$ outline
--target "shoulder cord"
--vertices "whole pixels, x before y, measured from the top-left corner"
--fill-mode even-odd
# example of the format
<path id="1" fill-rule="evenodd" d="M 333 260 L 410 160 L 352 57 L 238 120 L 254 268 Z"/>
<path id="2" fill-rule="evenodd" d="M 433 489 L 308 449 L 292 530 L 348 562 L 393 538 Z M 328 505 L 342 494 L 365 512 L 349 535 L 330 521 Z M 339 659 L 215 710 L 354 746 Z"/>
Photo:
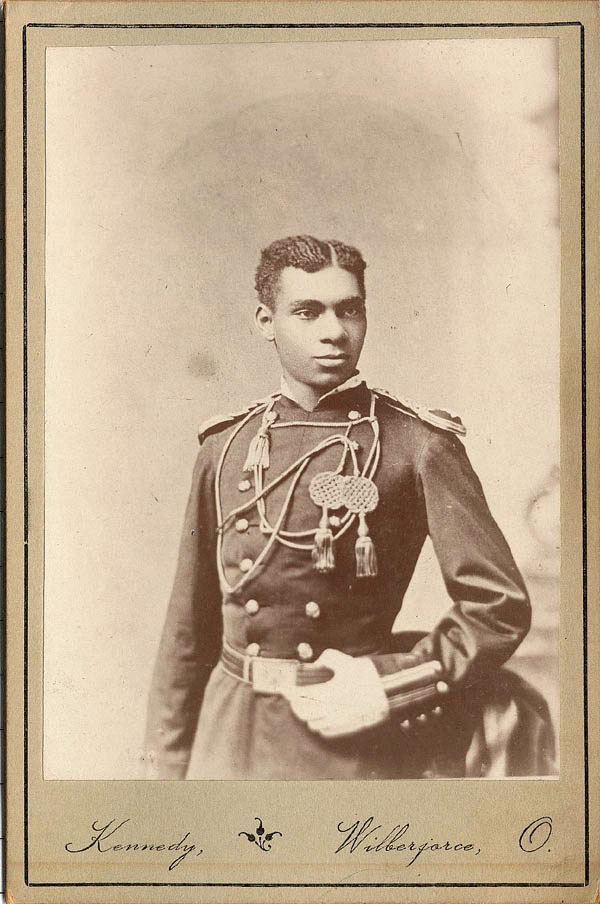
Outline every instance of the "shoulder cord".
<path id="1" fill-rule="evenodd" d="M 278 533 L 285 518 L 299 480 L 314 454 L 322 449 L 339 442 L 339 436 L 328 437 L 294 463 L 277 478 L 265 487 L 260 494 L 256 494 L 242 505 L 232 511 L 223 519 L 220 491 L 220 479 L 226 455 L 234 439 L 245 425 L 255 414 L 259 414 L 266 405 L 249 413 L 231 433 L 223 447 L 217 465 L 215 477 L 215 498 L 218 527 L 217 532 L 217 548 L 216 552 L 217 566 L 221 587 L 224 592 L 233 592 L 238 590 L 253 576 L 256 569 L 263 561 L 276 541 Z M 225 577 L 222 557 L 223 527 L 239 514 L 255 505 L 260 497 L 269 492 L 290 474 L 296 470 L 271 536 L 250 570 L 232 587 Z"/>
<path id="2" fill-rule="evenodd" d="M 255 477 L 260 485 L 253 497 L 233 510 L 223 519 L 220 491 L 220 479 L 226 455 L 234 439 L 252 417 L 273 407 L 274 400 L 251 411 L 231 433 L 223 447 L 218 461 L 215 478 L 215 488 L 217 523 L 217 567 L 222 590 L 230 593 L 239 590 L 254 574 L 256 569 L 264 560 L 276 541 L 293 548 L 310 549 L 310 545 L 295 543 L 282 537 L 282 528 L 297 485 L 312 458 L 321 451 L 335 444 L 342 443 L 344 450 L 338 470 L 343 466 L 349 450 L 355 467 L 358 471 L 358 463 L 352 442 L 347 436 L 353 424 L 349 424 L 345 435 L 339 434 L 328 437 L 293 463 L 280 475 L 266 486 L 262 485 L 262 473 L 258 474 L 259 469 L 255 467 Z M 261 527 L 269 530 L 270 537 L 248 572 L 232 587 L 225 577 L 222 554 L 223 528 L 238 515 L 260 503 Z M 269 526 L 264 511 L 264 497 L 295 471 L 274 527 Z M 375 412 L 375 396 L 372 392 L 369 418 L 361 419 L 370 421 L 373 432 L 373 442 L 361 475 L 372 478 L 378 465 L 380 457 L 379 424 Z M 335 540 L 348 530 L 356 518 L 356 514 L 347 512 L 342 521 L 342 527 L 334 537 Z M 283 532 L 288 536 L 314 536 L 315 530 L 303 532 Z M 305 422 L 311 426 L 315 426 L 315 422 Z M 299 422 L 290 422 L 291 427 Z"/>
<path id="3" fill-rule="evenodd" d="M 297 485 L 314 454 L 322 449 L 339 442 L 339 437 L 329 437 L 296 462 L 282 475 L 262 490 L 261 495 L 257 494 L 250 500 L 230 513 L 225 520 L 220 522 L 218 529 L 216 555 L 218 572 L 221 586 L 224 591 L 231 593 L 237 591 L 252 577 L 259 566 L 264 560 L 279 537 L 279 533 L 286 517 Z M 249 571 L 233 586 L 229 584 L 225 576 L 222 558 L 223 526 L 234 517 L 254 505 L 258 499 L 282 481 L 294 468 L 296 469 L 271 535 L 264 547 L 253 563 Z M 219 520 L 222 516 L 220 497 L 217 504 L 217 513 Z M 221 466 L 217 472 L 216 488 L 220 476 Z M 221 460 L 218 465 L 223 466 Z"/>
<path id="4" fill-rule="evenodd" d="M 343 444 L 344 448 L 341 460 L 335 472 L 341 474 L 349 451 L 353 461 L 355 474 L 372 478 L 378 465 L 380 454 L 379 431 L 379 423 L 374 413 L 375 405 L 375 397 L 372 392 L 370 412 L 368 417 L 349 424 L 344 435 L 337 435 L 331 439 Z M 359 468 L 354 446 L 349 437 L 349 433 L 352 426 L 365 420 L 369 420 L 374 436 L 370 451 L 361 473 Z M 304 544 L 293 542 L 290 538 L 314 537 L 317 528 L 305 531 L 289 531 L 279 530 L 277 538 L 280 543 L 290 548 L 306 550 L 311 548 L 312 544 Z M 261 531 L 266 534 L 274 531 L 267 519 L 264 499 L 269 489 L 269 486 L 257 502 L 257 508 L 261 519 L 260 527 Z M 347 511 L 341 520 L 341 528 L 332 536 L 336 540 L 350 528 L 357 517 L 355 513 Z M 256 466 L 254 473 L 256 486 L 262 490 L 262 469 Z M 321 449 L 317 447 L 306 454 L 312 457 Z M 297 461 L 291 468 L 297 467 Z"/>
<path id="5" fill-rule="evenodd" d="M 337 434 L 328 438 L 340 442 L 343 446 L 342 457 L 334 473 L 338 474 L 342 472 L 349 452 L 352 456 L 355 472 L 358 473 L 358 464 L 352 442 L 348 438 L 353 423 L 345 424 L 346 429 L 343 435 Z M 257 508 L 260 520 L 260 529 L 262 533 L 271 534 L 273 530 L 267 518 L 266 512 L 265 495 L 257 500 Z M 259 464 L 255 464 L 253 471 L 256 489 L 260 492 L 264 489 L 263 479 L 264 473 L 263 469 Z M 282 529 L 279 534 L 280 541 L 285 543 L 284 537 L 289 538 L 293 536 L 305 536 L 314 535 L 314 529 L 302 532 L 289 532 Z M 285 422 L 282 426 L 300 426 L 300 422 Z M 296 463 L 291 466 L 295 467 Z"/>
<path id="6" fill-rule="evenodd" d="M 343 438 L 338 435 L 327 437 L 315 448 L 310 450 L 298 459 L 276 478 L 243 503 L 232 510 L 223 518 L 222 513 L 222 507 L 220 501 L 220 493 L 217 502 L 217 515 L 219 520 L 217 528 L 220 531 L 236 517 L 256 505 L 260 499 L 268 494 L 294 472 L 306 459 L 310 459 L 318 452 L 328 447 L 339 443 Z M 218 491 L 218 485 L 217 481 L 220 477 L 222 468 L 221 460 L 217 468 L 216 485 Z"/>
<path id="7" fill-rule="evenodd" d="M 230 511 L 227 516 L 223 518 L 220 494 L 220 478 L 226 455 L 234 439 L 243 428 L 255 415 L 266 412 L 268 405 L 265 401 L 265 404 L 252 410 L 237 426 L 232 432 L 224 445 L 217 464 L 215 482 L 216 506 L 218 526 L 218 530 L 222 530 L 226 525 L 238 515 L 251 508 L 283 481 L 307 458 L 312 457 L 320 451 L 331 445 L 346 441 L 344 436 L 338 434 L 328 437 L 312 449 L 305 453 L 287 468 L 275 479 L 261 488 L 260 492 L 256 493 L 239 506 Z M 371 449 L 363 470 L 367 469 L 375 452 L 376 459 L 370 472 L 372 476 L 379 460 L 378 440 L 379 434 L 379 425 L 374 413 L 375 396 L 371 393 L 371 410 L 369 416 L 349 424 L 344 423 L 334 425 L 350 428 L 355 424 L 370 420 L 375 436 L 374 443 Z M 332 426 L 316 422 L 305 422 L 310 426 Z M 279 426 L 297 426 L 301 422 L 290 422 Z"/>
<path id="8" fill-rule="evenodd" d="M 352 458 L 355 473 L 359 472 L 358 463 L 355 451 L 347 435 L 336 435 L 329 438 L 332 445 L 339 443 L 343 445 L 343 451 L 341 459 L 334 473 L 342 472 L 349 450 Z M 300 544 L 291 541 L 290 537 L 315 537 L 315 528 L 309 530 L 292 532 L 281 529 L 277 532 L 277 538 L 279 542 L 291 548 L 304 549 L 310 549 L 311 545 Z M 274 534 L 274 529 L 270 524 L 266 516 L 265 493 L 256 501 L 260 519 L 260 529 L 263 534 Z M 262 481 L 263 474 L 261 468 L 254 468 L 255 481 L 258 489 L 263 490 Z M 311 458 L 320 450 L 316 448 L 307 453 Z M 352 517 L 352 513 L 347 512 L 343 519 L 347 521 L 347 516 Z M 334 538 L 340 535 L 341 530 Z"/>
<path id="9" fill-rule="evenodd" d="M 217 565 L 221 587 L 227 592 L 231 593 L 239 590 L 254 574 L 256 570 L 269 553 L 277 538 L 277 532 L 280 528 L 285 518 L 296 487 L 299 480 L 311 460 L 307 458 L 298 469 L 291 482 L 273 532 L 262 550 L 254 561 L 250 569 L 235 585 L 231 586 L 226 579 L 222 559 L 222 545 L 223 531 L 219 529 L 217 541 Z"/>

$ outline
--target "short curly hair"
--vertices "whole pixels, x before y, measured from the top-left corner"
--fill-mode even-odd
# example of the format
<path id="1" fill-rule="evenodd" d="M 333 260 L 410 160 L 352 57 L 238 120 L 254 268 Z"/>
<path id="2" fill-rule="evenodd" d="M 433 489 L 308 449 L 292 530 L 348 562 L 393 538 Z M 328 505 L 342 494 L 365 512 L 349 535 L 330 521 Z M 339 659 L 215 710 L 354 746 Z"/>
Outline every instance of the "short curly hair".
<path id="1" fill-rule="evenodd" d="M 276 240 L 261 252 L 260 262 L 256 271 L 255 286 L 260 302 L 273 310 L 277 293 L 280 273 L 286 267 L 296 267 L 310 273 L 316 272 L 329 266 L 336 265 L 355 275 L 363 298 L 365 294 L 364 272 L 366 264 L 361 254 L 357 249 L 336 240 L 321 240 L 309 235 L 299 235 Z M 332 247 L 335 253 L 335 261 L 332 252 Z"/>

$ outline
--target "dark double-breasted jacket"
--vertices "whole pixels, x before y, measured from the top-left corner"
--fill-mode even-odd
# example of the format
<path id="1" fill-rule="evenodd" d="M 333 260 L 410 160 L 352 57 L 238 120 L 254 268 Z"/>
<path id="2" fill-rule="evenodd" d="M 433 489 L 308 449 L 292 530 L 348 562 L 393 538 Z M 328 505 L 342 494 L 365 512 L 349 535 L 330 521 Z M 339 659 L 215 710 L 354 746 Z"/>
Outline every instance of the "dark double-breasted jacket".
<path id="1" fill-rule="evenodd" d="M 313 411 L 306 411 L 284 394 L 275 395 L 238 416 L 219 420 L 202 431 L 186 514 L 175 580 L 155 667 L 148 713 L 146 756 L 155 777 L 182 778 L 193 765 L 193 777 L 244 778 L 386 777 L 417 774 L 413 753 L 403 754 L 403 738 L 388 725 L 362 742 L 360 736 L 336 742 L 319 739 L 292 715 L 285 698 L 253 695 L 252 687 L 221 671 L 218 663 L 223 642 L 239 653 L 312 662 L 328 647 L 356 656 L 371 656 L 381 674 L 433 659 L 440 661 L 449 686 L 463 688 L 499 667 L 512 654 L 530 627 L 528 594 L 508 546 L 490 511 L 459 436 L 460 424 L 448 416 L 426 413 L 372 390 L 357 379 L 348 384 L 324 396 Z M 314 567 L 311 545 L 322 512 L 308 491 L 315 474 L 337 471 L 342 474 L 367 473 L 378 488 L 378 504 L 365 518 L 377 561 L 377 574 L 357 578 L 355 545 L 359 520 L 344 509 L 331 510 L 335 568 L 323 574 Z M 396 652 L 392 628 L 426 537 L 431 538 L 448 594 L 435 627 L 405 653 Z M 269 408 L 268 459 L 260 488 L 246 458 Z"/>

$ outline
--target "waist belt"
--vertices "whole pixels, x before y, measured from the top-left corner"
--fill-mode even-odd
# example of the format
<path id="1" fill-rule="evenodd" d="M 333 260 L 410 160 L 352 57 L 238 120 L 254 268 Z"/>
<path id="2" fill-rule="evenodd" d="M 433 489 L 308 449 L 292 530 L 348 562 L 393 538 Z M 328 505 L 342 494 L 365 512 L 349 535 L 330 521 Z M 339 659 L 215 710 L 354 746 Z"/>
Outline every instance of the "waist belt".
<path id="1" fill-rule="evenodd" d="M 285 687 L 316 684 L 326 682 L 333 676 L 333 672 L 326 667 L 291 659 L 269 658 L 242 654 L 224 642 L 221 654 L 221 665 L 228 674 L 250 685 L 256 693 L 271 694 L 282 694 Z M 391 708 L 420 708 L 437 703 L 437 698 L 446 695 L 450 688 L 445 681 L 439 680 L 442 672 L 441 664 L 434 660 L 411 667 L 394 674 L 382 677 L 383 686 Z M 434 712 L 441 707 L 435 706 Z"/>
<path id="2" fill-rule="evenodd" d="M 252 656 L 240 653 L 228 645 L 224 645 L 221 654 L 221 665 L 227 673 L 240 680 L 251 685 L 256 693 L 275 694 L 281 693 L 284 687 L 292 685 L 307 685 L 325 682 L 332 677 L 332 671 L 325 667 L 301 662 L 295 659 L 283 659 Z"/>

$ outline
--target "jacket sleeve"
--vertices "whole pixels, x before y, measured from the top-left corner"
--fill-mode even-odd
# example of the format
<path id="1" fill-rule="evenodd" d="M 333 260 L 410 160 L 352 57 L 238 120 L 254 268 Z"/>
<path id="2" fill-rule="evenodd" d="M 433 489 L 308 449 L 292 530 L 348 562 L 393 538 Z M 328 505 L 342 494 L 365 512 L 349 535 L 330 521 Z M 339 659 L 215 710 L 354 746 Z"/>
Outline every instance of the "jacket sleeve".
<path id="1" fill-rule="evenodd" d="M 154 669 L 148 705 L 144 759 L 146 777 L 160 779 L 184 779 L 186 774 L 205 687 L 211 671 L 218 660 L 222 634 L 219 584 L 216 566 L 216 522 L 213 467 L 209 451 L 204 446 L 199 452 L 194 469 L 191 490 L 186 511 L 174 583 Z"/>
<path id="2" fill-rule="evenodd" d="M 442 664 L 446 678 L 450 683 L 469 683 L 505 662 L 524 638 L 530 626 L 531 612 L 527 590 L 504 537 L 490 512 L 480 483 L 470 463 L 462 443 L 455 437 L 436 430 L 430 434 L 421 451 L 417 466 L 417 486 L 424 508 L 428 529 L 452 605 L 429 634 L 417 643 L 411 653 L 421 661 L 436 659 Z"/>

